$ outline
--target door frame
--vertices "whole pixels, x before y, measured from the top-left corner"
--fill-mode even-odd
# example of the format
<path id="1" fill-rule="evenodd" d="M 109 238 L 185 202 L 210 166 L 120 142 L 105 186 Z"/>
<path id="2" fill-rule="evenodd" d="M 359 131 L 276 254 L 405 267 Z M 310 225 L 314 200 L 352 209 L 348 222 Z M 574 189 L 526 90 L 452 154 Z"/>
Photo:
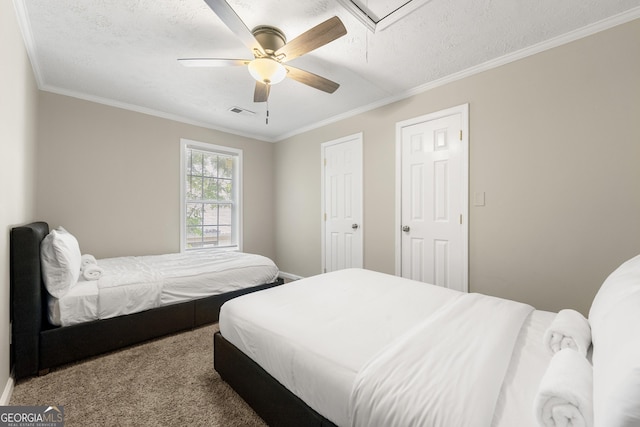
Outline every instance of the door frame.
<path id="1" fill-rule="evenodd" d="M 320 215 L 321 225 L 321 271 L 326 273 L 326 244 L 325 240 L 326 226 L 325 213 L 326 215 L 325 190 L 325 168 L 326 148 L 335 145 L 353 140 L 357 141 L 361 161 L 360 190 L 360 210 L 361 214 L 360 225 L 360 231 L 361 235 L 360 244 L 362 255 L 362 263 L 364 266 L 364 233 L 363 229 L 364 219 L 364 169 L 363 146 L 363 132 L 359 132 L 348 136 L 325 142 L 321 144 L 321 160 L 320 164 L 321 170 L 321 211 Z"/>
<path id="2" fill-rule="evenodd" d="M 438 111 L 396 123 L 396 132 L 395 153 L 396 157 L 395 220 L 395 274 L 401 277 L 402 267 L 402 251 L 401 247 L 402 231 L 402 157 L 402 128 L 456 114 L 461 114 L 462 146 L 462 154 L 461 158 L 462 164 L 462 218 L 463 286 L 468 293 L 469 259 L 469 155 L 469 103 Z"/>

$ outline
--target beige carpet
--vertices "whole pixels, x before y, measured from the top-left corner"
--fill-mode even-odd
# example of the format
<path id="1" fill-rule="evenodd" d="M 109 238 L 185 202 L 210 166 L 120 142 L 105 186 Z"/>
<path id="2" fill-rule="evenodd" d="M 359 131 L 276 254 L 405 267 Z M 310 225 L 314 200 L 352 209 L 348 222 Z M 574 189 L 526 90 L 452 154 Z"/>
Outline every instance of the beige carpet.
<path id="1" fill-rule="evenodd" d="M 230 387 L 222 381 L 213 368 L 213 334 L 218 325 L 213 325 L 174 335 L 56 369 L 47 375 L 20 381 L 16 384 L 9 405 L 64 405 L 65 426 L 181 426 L 262 426 L 266 425 Z"/>

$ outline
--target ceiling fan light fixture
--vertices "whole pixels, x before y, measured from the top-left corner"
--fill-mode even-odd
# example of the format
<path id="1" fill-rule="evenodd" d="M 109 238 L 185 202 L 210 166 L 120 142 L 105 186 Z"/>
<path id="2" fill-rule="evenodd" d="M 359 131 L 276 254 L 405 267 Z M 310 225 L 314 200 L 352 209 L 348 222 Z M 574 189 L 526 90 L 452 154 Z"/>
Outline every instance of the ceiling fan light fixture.
<path id="1" fill-rule="evenodd" d="M 252 77 L 257 81 L 266 84 L 272 85 L 281 82 L 286 76 L 287 72 L 285 67 L 274 59 L 268 58 L 257 58 L 248 63 L 248 69 Z"/>

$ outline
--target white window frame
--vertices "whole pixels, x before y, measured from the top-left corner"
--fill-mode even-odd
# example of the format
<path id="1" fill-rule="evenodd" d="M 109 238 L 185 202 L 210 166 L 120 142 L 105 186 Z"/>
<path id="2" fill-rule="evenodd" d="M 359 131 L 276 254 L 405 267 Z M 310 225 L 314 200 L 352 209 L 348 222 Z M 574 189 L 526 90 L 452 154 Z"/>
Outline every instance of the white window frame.
<path id="1" fill-rule="evenodd" d="M 215 247 L 204 248 L 204 249 L 218 251 L 242 251 L 243 234 L 242 233 L 243 216 L 242 189 L 242 177 L 243 151 L 239 149 L 207 143 L 186 139 L 180 139 L 180 146 L 180 250 L 182 252 L 186 252 L 195 249 L 187 249 L 186 243 L 186 149 L 190 148 L 219 154 L 230 155 L 234 157 L 234 171 L 232 179 L 234 183 L 233 200 L 234 200 L 232 213 L 233 217 L 232 238 L 233 246 Z"/>

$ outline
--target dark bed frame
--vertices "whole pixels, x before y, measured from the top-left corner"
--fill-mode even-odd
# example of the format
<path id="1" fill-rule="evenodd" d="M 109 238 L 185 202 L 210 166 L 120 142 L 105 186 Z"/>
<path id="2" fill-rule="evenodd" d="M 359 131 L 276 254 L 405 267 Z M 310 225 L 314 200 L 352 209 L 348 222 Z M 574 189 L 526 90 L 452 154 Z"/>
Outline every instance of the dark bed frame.
<path id="1" fill-rule="evenodd" d="M 64 327 L 53 326 L 48 322 L 46 290 L 42 280 L 40 258 L 40 243 L 50 231 L 47 222 L 35 222 L 11 229 L 10 242 L 10 280 L 12 333 L 11 362 L 15 379 L 46 373 L 51 368 L 169 334 L 217 322 L 221 304 L 237 296 L 283 284 L 282 278 L 275 282 L 213 296 L 156 308 L 133 314 Z"/>
<path id="2" fill-rule="evenodd" d="M 337 427 L 334 423 L 322 416 L 281 384 L 254 361 L 222 336 L 220 332 L 216 332 L 213 337 L 214 345 L 214 367 L 222 379 L 230 385 L 269 426 L 288 427 L 310 426 L 327 427 Z"/>

